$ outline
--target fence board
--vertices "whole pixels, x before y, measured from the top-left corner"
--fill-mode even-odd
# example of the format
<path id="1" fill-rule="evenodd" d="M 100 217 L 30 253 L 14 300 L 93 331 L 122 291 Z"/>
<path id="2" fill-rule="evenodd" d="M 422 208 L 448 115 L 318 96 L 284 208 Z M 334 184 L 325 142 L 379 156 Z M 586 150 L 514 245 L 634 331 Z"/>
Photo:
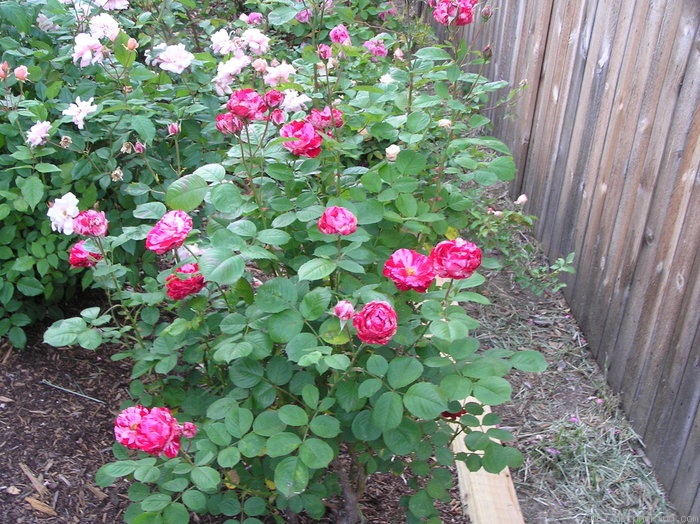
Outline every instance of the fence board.
<path id="1" fill-rule="evenodd" d="M 646 443 L 647 451 L 681 515 L 699 515 L 700 427 L 698 411 L 700 400 L 700 255 L 700 10 L 698 0 L 642 0 L 619 2 L 584 0 L 527 3 L 514 0 L 500 0 L 496 16 L 505 19 L 479 35 L 474 23 L 463 36 L 474 40 L 477 48 L 494 43 L 494 63 L 483 73 L 491 79 L 507 79 L 515 86 L 525 77 L 530 87 L 514 105 L 517 121 L 505 118 L 506 108 L 493 111 L 494 133 L 511 147 L 520 172 L 512 185 L 513 196 L 525 191 L 530 199 L 526 210 L 540 217 L 536 232 L 551 259 L 576 251 L 577 274 L 567 279 L 566 296 L 610 382 L 619 393 L 635 427 Z"/>

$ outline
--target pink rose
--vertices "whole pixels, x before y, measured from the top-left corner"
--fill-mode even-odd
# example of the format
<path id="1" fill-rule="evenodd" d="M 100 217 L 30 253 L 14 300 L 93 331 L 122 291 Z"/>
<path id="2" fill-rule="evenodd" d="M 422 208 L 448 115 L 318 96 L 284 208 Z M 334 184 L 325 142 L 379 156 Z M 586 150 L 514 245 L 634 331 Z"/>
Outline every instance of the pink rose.
<path id="1" fill-rule="evenodd" d="M 80 66 L 81 68 L 91 64 L 100 63 L 104 60 L 104 53 L 103 46 L 99 39 L 87 33 L 80 33 L 75 36 L 75 42 L 73 56 L 72 55 L 74 64 L 80 60 Z"/>
<path id="2" fill-rule="evenodd" d="M 308 9 L 304 9 L 296 14 L 294 18 L 299 22 L 302 23 L 308 23 L 311 19 L 313 14 L 312 10 L 307 8 Z"/>
<path id="3" fill-rule="evenodd" d="M 281 92 L 275 89 L 271 89 L 265 93 L 264 98 L 265 102 L 269 108 L 275 108 L 281 104 L 284 100 L 285 95 Z"/>
<path id="4" fill-rule="evenodd" d="M 155 225 L 149 232 L 146 239 L 146 248 L 160 255 L 165 253 L 182 245 L 193 226 L 192 219 L 185 212 L 178 210 L 174 210 L 166 213 Z"/>
<path id="5" fill-rule="evenodd" d="M 342 24 L 332 28 L 329 35 L 332 42 L 337 43 L 343 45 L 351 45 L 351 40 L 349 32 L 347 28 Z"/>
<path id="6" fill-rule="evenodd" d="M 182 432 L 183 436 L 190 439 L 195 437 L 198 431 L 197 427 L 194 423 L 190 422 L 185 422 L 181 427 Z"/>
<path id="7" fill-rule="evenodd" d="M 150 411 L 139 404 L 139 406 L 130 407 L 123 410 L 118 416 L 115 422 L 115 426 L 114 430 L 116 441 L 130 449 L 138 449 L 136 446 L 139 425 L 144 416 Z"/>
<path id="8" fill-rule="evenodd" d="M 395 284 L 398 289 L 404 291 L 413 289 L 418 292 L 425 292 L 429 287 L 435 278 L 436 272 L 429 257 L 408 249 L 399 249 L 392 254 L 385 264 L 383 270 L 383 275 L 391 279 Z"/>
<path id="9" fill-rule="evenodd" d="M 317 227 L 322 233 L 330 235 L 336 234 L 343 235 L 348 235 L 354 233 L 357 229 L 357 219 L 355 215 L 345 208 L 337 206 L 331 206 L 326 209 L 318 221 Z"/>
<path id="10" fill-rule="evenodd" d="M 388 52 L 382 40 L 374 39 L 376 40 L 371 40 L 367 41 L 362 45 L 375 57 L 387 57 Z"/>
<path id="11" fill-rule="evenodd" d="M 32 126 L 28 131 L 26 137 L 26 142 L 29 144 L 30 148 L 34 148 L 38 146 L 46 143 L 49 137 L 51 128 L 51 123 L 48 121 L 39 121 Z"/>
<path id="12" fill-rule="evenodd" d="M 141 154 L 145 153 L 146 149 L 146 148 L 145 144 L 144 144 L 139 141 L 138 141 L 134 143 L 134 150 L 137 154 Z"/>
<path id="13" fill-rule="evenodd" d="M 325 44 L 321 44 L 318 46 L 317 53 L 318 55 L 321 60 L 325 61 L 329 60 L 332 56 L 332 49 L 329 45 Z"/>
<path id="14" fill-rule="evenodd" d="M 141 419 L 137 429 L 136 440 L 135 444 L 136 448 L 153 455 L 157 456 L 164 454 L 169 458 L 173 458 L 178 454 L 180 447 L 180 442 L 181 428 L 177 421 L 172 415 L 168 408 L 164 408 L 154 407 L 146 414 Z"/>
<path id="15" fill-rule="evenodd" d="M 0 80 L 5 80 L 7 77 L 9 73 L 10 67 L 8 61 L 3 61 L 5 62 L 0 63 Z"/>
<path id="16" fill-rule="evenodd" d="M 179 134 L 181 132 L 181 128 L 179 123 L 177 122 L 172 122 L 168 124 L 167 128 L 168 132 L 168 136 L 171 136 Z"/>
<path id="17" fill-rule="evenodd" d="M 470 277 L 473 273 L 481 264 L 482 253 L 480 249 L 474 244 L 460 238 L 453 240 L 443 241 L 439 243 L 434 247 L 429 256 L 439 277 L 457 279 L 464 279 Z"/>
<path id="18" fill-rule="evenodd" d="M 310 123 L 296 120 L 291 122 L 280 129 L 280 136 L 287 138 L 294 138 L 297 140 L 285 142 L 282 145 L 294 155 L 314 158 L 318 156 L 321 151 L 322 137 Z"/>
<path id="19" fill-rule="evenodd" d="M 243 127 L 243 123 L 241 119 L 232 113 L 228 113 L 220 114 L 216 116 L 216 128 L 224 134 L 236 134 L 240 132 Z"/>
<path id="20" fill-rule="evenodd" d="M 204 277 L 200 274 L 198 265 L 190 263 L 184 265 L 171 274 L 166 279 L 166 294 L 171 298 L 175 300 L 180 300 L 192 294 L 197 293 L 202 290 L 205 284 Z"/>
<path id="21" fill-rule="evenodd" d="M 340 128 L 343 124 L 343 114 L 340 110 L 327 106 L 321 111 L 314 108 L 306 118 L 306 122 L 312 124 L 317 130 L 326 132 L 330 134 L 329 130 L 333 128 Z"/>
<path id="22" fill-rule="evenodd" d="M 102 254 L 89 251 L 84 247 L 86 240 L 81 240 L 70 248 L 69 257 L 69 263 L 74 268 L 92 267 L 102 258 Z"/>
<path id="23" fill-rule="evenodd" d="M 29 75 L 28 69 L 25 65 L 21 65 L 17 67 L 13 70 L 15 77 L 20 81 L 26 81 Z"/>
<path id="24" fill-rule="evenodd" d="M 73 228 L 75 233 L 86 236 L 91 236 L 102 237 L 106 236 L 108 228 L 108 222 L 103 211 L 87 210 L 79 213 L 73 220 Z"/>
<path id="25" fill-rule="evenodd" d="M 236 90 L 232 93 L 227 104 L 228 111 L 238 117 L 244 120 L 251 120 L 256 121 L 264 120 L 268 108 L 264 98 L 254 90 L 250 88 Z"/>
<path id="26" fill-rule="evenodd" d="M 333 314 L 341 320 L 349 320 L 353 318 L 354 314 L 354 308 L 351 302 L 347 300 L 340 300 L 336 305 L 333 310 Z"/>
<path id="27" fill-rule="evenodd" d="M 357 331 L 358 338 L 363 342 L 371 344 L 386 344 L 393 336 L 397 330 L 397 316 L 395 311 L 389 303 L 382 301 L 373 301 L 366 304 L 361 311 L 353 317 L 353 325 Z"/>

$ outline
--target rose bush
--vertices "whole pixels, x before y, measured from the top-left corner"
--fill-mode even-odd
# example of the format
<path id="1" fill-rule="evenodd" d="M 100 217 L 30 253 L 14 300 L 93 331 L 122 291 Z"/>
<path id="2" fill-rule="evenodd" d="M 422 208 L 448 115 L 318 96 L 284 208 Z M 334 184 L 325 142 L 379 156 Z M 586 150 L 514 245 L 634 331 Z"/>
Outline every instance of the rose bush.
<path id="1" fill-rule="evenodd" d="M 38 215 L 53 247 L 56 271 L 71 263 L 84 284 L 103 289 L 109 296 L 110 308 L 88 307 L 79 316 L 58 321 L 45 332 L 45 341 L 55 346 L 77 345 L 96 350 L 105 342 L 118 342 L 123 350 L 113 357 L 132 360 L 131 406 L 125 406 L 115 423 L 115 461 L 102 467 L 95 480 L 103 486 L 128 476 L 130 505 L 125 517 L 128 522 L 187 522 L 192 512 L 233 517 L 251 524 L 268 518 L 293 520 L 300 514 L 321 519 L 326 499 L 343 495 L 346 522 L 360 520 L 358 501 L 367 474 L 411 471 L 413 494 L 404 498 L 408 522 L 436 521 L 435 500 L 448 500 L 449 468 L 458 459 L 470 468 L 498 471 L 522 459 L 514 448 L 500 444 L 513 437 L 496 426 L 486 430 L 478 418 L 484 406 L 505 402 L 511 394 L 505 375 L 513 368 L 534 371 L 545 365 L 536 351 L 482 350 L 471 332 L 478 324 L 467 310 L 489 301 L 473 290 L 486 280 L 477 270 L 497 268 L 494 257 L 483 256 L 475 238 L 498 218 L 487 213 L 482 188 L 513 177 L 514 165 L 506 147 L 485 132 L 490 121 L 480 112 L 491 93 L 506 86 L 476 72 L 484 58 L 468 49 L 435 44 L 391 3 L 257 2 L 230 23 L 221 18 L 192 20 L 184 3 L 31 4 L 30 11 L 3 8 L 20 23 L 24 17 L 44 15 L 38 29 L 31 20 L 2 40 L 6 104 L 10 107 L 2 162 L 15 166 L 19 178 L 2 189 L 25 199 L 27 215 Z M 466 20 L 469 3 L 450 3 L 446 20 L 452 29 Z M 24 59 L 28 68 L 23 82 L 8 72 Z M 468 452 L 455 455 L 449 445 L 455 438 L 465 439 Z M 490 222 L 474 229 L 474 209 L 481 209 Z M 495 415 L 485 417 L 487 426 L 499 423 Z"/>

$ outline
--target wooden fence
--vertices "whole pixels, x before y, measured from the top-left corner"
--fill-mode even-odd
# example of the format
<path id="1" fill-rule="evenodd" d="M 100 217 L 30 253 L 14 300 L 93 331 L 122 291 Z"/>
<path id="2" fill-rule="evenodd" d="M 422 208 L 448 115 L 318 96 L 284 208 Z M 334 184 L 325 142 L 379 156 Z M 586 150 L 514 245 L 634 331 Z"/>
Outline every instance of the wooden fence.
<path id="1" fill-rule="evenodd" d="M 540 217 L 536 232 L 551 259 L 576 251 L 577 274 L 569 279 L 565 294 L 611 386 L 621 395 L 626 412 L 646 446 L 646 452 L 681 515 L 700 516 L 700 410 L 700 255 L 700 28 L 700 0 L 493 0 L 494 15 L 489 23 L 468 25 L 462 37 L 479 49 L 491 44 L 494 58 L 484 74 L 492 80 L 507 80 L 514 86 L 526 81 L 527 86 L 513 106 L 493 111 L 494 134 L 510 145 L 520 171 L 511 194 L 528 194 L 528 211 Z"/>

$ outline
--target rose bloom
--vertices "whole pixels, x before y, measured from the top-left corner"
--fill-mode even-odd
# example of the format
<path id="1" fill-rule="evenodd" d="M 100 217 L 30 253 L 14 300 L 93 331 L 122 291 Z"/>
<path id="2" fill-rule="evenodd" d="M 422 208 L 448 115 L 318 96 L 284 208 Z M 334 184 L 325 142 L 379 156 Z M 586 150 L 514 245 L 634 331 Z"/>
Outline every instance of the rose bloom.
<path id="1" fill-rule="evenodd" d="M 274 86 L 280 83 L 288 82 L 290 76 L 296 73 L 296 69 L 291 65 L 284 62 L 276 66 L 270 66 L 266 69 L 263 80 L 266 85 Z"/>
<path id="2" fill-rule="evenodd" d="M 131 449 L 137 449 L 136 446 L 138 432 L 137 431 L 144 416 L 150 411 L 139 404 L 139 406 L 130 407 L 123 410 L 116 418 L 114 431 L 116 440 L 121 444 Z"/>
<path id="3" fill-rule="evenodd" d="M 382 301 L 373 301 L 366 304 L 353 318 L 353 325 L 357 331 L 358 338 L 363 342 L 371 344 L 386 344 L 393 336 L 397 330 L 397 316 L 395 311 L 389 303 Z"/>
<path id="4" fill-rule="evenodd" d="M 398 145 L 394 144 L 392 145 L 387 147 L 385 150 L 386 157 L 387 161 L 392 162 L 396 161 L 397 158 L 399 153 L 400 153 L 401 149 Z"/>
<path id="5" fill-rule="evenodd" d="M 313 10 L 306 8 L 308 9 L 304 9 L 296 14 L 294 18 L 299 22 L 302 23 L 308 23 L 311 19 L 313 14 Z"/>
<path id="6" fill-rule="evenodd" d="M 73 220 L 79 213 L 77 197 L 70 192 L 49 204 L 47 215 L 51 221 L 51 227 L 53 231 L 57 231 L 69 235 L 73 233 Z"/>
<path id="7" fill-rule="evenodd" d="M 189 438 L 194 438 L 198 432 L 198 428 L 194 423 L 190 422 L 184 422 L 181 426 L 182 433 L 184 437 Z"/>
<path id="8" fill-rule="evenodd" d="M 102 237 L 106 236 L 108 228 L 108 222 L 103 211 L 87 210 L 79 213 L 73 220 L 73 228 L 75 232 L 81 235 Z"/>
<path id="9" fill-rule="evenodd" d="M 7 77 L 9 73 L 10 67 L 8 61 L 3 61 L 5 62 L 0 63 L 0 80 L 5 80 Z"/>
<path id="10" fill-rule="evenodd" d="M 369 40 L 362 45 L 375 57 L 387 57 L 388 52 L 382 40 Z"/>
<path id="11" fill-rule="evenodd" d="M 167 127 L 168 132 L 168 136 L 178 135 L 181 131 L 181 127 L 179 123 L 177 122 L 170 122 Z"/>
<path id="12" fill-rule="evenodd" d="M 337 206 L 331 206 L 326 209 L 318 221 L 317 227 L 322 233 L 332 235 L 332 234 L 347 235 L 354 233 L 357 229 L 357 219 L 355 215 L 345 208 Z"/>
<path id="13" fill-rule="evenodd" d="M 306 109 L 305 103 L 306 104 L 312 101 L 310 97 L 297 91 L 292 89 L 283 91 L 284 99 L 280 107 L 285 111 L 293 113 L 302 110 Z"/>
<path id="14" fill-rule="evenodd" d="M 410 249 L 399 249 L 392 254 L 390 258 L 386 261 L 383 270 L 383 275 L 391 279 L 400 291 L 412 290 L 423 293 L 429 288 L 435 277 L 436 271 L 433 266 L 432 260 L 428 257 Z"/>
<path id="15" fill-rule="evenodd" d="M 322 131 L 333 128 L 340 128 L 343 124 L 343 114 L 340 110 L 326 106 L 321 112 L 320 110 L 313 108 L 305 120 L 310 123 L 318 130 Z"/>
<path id="16" fill-rule="evenodd" d="M 250 52 L 255 55 L 260 56 L 267 52 L 269 48 L 269 38 L 256 28 L 248 28 L 242 33 L 240 37 L 247 46 Z"/>
<path id="17" fill-rule="evenodd" d="M 314 158 L 319 155 L 321 151 L 322 137 L 310 123 L 298 120 L 291 122 L 280 129 L 280 136 L 287 138 L 296 138 L 297 140 L 285 142 L 282 145 L 294 155 Z"/>
<path id="18" fill-rule="evenodd" d="M 85 249 L 85 240 L 81 240 L 70 248 L 69 255 L 69 262 L 72 268 L 83 268 L 95 266 L 99 260 L 102 259 L 102 255 L 99 253 L 92 252 Z"/>
<path id="19" fill-rule="evenodd" d="M 250 25 L 258 25 L 262 23 L 263 19 L 263 15 L 258 12 L 252 12 L 248 14 L 241 14 L 238 19 Z"/>
<path id="20" fill-rule="evenodd" d="M 331 30 L 329 35 L 332 42 L 337 43 L 343 45 L 351 45 L 351 40 L 349 32 L 346 26 L 340 24 Z"/>
<path id="21" fill-rule="evenodd" d="M 214 83 L 216 92 L 220 96 L 232 93 L 231 85 L 244 68 L 251 63 L 251 58 L 244 54 L 242 50 L 236 49 L 233 56 L 225 62 L 219 63 L 217 67 L 217 74 L 212 81 Z"/>
<path id="22" fill-rule="evenodd" d="M 329 45 L 325 44 L 319 44 L 317 51 L 317 53 L 320 59 L 325 61 L 326 60 L 330 59 L 332 56 L 332 49 Z"/>
<path id="23" fill-rule="evenodd" d="M 80 129 L 84 129 L 84 120 L 88 115 L 97 111 L 97 106 L 93 104 L 94 98 L 91 97 L 89 100 L 82 101 L 79 96 L 78 96 L 73 104 L 72 104 L 61 113 L 66 116 L 71 116 L 74 124 Z"/>
<path id="24" fill-rule="evenodd" d="M 235 40 L 231 38 L 229 32 L 225 29 L 222 28 L 211 35 L 212 49 L 216 54 L 228 54 L 240 49 L 240 44 Z"/>
<path id="25" fill-rule="evenodd" d="M 241 119 L 232 113 L 228 113 L 220 114 L 216 116 L 216 128 L 224 134 L 235 134 L 241 131 L 244 125 Z"/>
<path id="26" fill-rule="evenodd" d="M 121 10 L 129 8 L 129 0 L 96 0 L 95 4 L 100 7 L 107 11 L 112 10 Z"/>
<path id="27" fill-rule="evenodd" d="M 172 249 L 176 249 L 183 244 L 193 225 L 192 220 L 188 214 L 180 210 L 174 210 L 166 213 L 147 234 L 146 243 L 146 248 L 158 254 L 163 254 Z"/>
<path id="28" fill-rule="evenodd" d="M 28 69 L 25 65 L 21 65 L 17 67 L 16 67 L 13 72 L 16 78 L 20 81 L 26 81 L 29 75 L 28 70 Z"/>
<path id="29" fill-rule="evenodd" d="M 254 90 L 250 88 L 235 90 L 230 96 L 226 106 L 229 112 L 242 119 L 247 120 L 265 120 L 268 108 L 264 98 Z"/>
<path id="30" fill-rule="evenodd" d="M 340 300 L 336 305 L 333 310 L 333 314 L 341 320 L 349 320 L 353 318 L 354 314 L 354 308 L 351 302 L 347 300 Z"/>
<path id="31" fill-rule="evenodd" d="M 205 284 L 204 277 L 200 274 L 198 265 L 196 264 L 186 264 L 177 269 L 174 273 L 169 275 L 166 279 L 166 294 L 171 298 L 175 300 L 180 300 L 192 294 L 195 294 L 202 290 Z"/>
<path id="32" fill-rule="evenodd" d="M 163 70 L 178 74 L 180 74 L 188 67 L 189 67 L 194 59 L 194 55 L 186 50 L 184 44 L 171 45 L 161 44 L 153 49 L 161 51 L 152 61 L 152 65 L 157 65 Z"/>
<path id="33" fill-rule="evenodd" d="M 96 38 L 107 38 L 113 42 L 120 33 L 120 26 L 117 20 L 116 20 L 110 15 L 106 13 L 101 13 L 90 19 L 89 24 L 90 34 Z"/>
<path id="34" fill-rule="evenodd" d="M 80 33 L 75 36 L 75 40 L 74 51 L 72 56 L 74 64 L 80 60 L 80 67 L 85 67 L 91 64 L 100 63 L 104 60 L 103 47 L 98 38 L 86 33 Z"/>
<path id="35" fill-rule="evenodd" d="M 480 249 L 474 244 L 460 238 L 453 240 L 442 241 L 435 246 L 429 256 L 439 277 L 457 279 L 464 279 L 470 277 L 473 273 L 481 264 L 482 254 Z"/>
<path id="36" fill-rule="evenodd" d="M 182 431 L 178 422 L 172 415 L 169 409 L 165 408 L 154 407 L 147 414 L 143 415 L 138 426 L 135 444 L 136 448 L 152 455 L 158 456 L 164 453 L 169 459 L 177 456 L 180 446 L 180 438 Z"/>
<path id="37" fill-rule="evenodd" d="M 133 146 L 134 150 L 137 154 L 141 154 L 145 153 L 146 150 L 146 146 L 142 143 L 140 141 L 136 141 Z"/>
<path id="38" fill-rule="evenodd" d="M 270 108 L 275 108 L 280 105 L 284 100 L 284 94 L 278 90 L 272 89 L 265 93 L 264 98 L 266 105 Z"/>
<path id="39" fill-rule="evenodd" d="M 45 144 L 48 139 L 50 133 L 51 123 L 48 121 L 41 121 L 34 124 L 27 132 L 26 141 L 32 149 L 33 148 Z"/>

